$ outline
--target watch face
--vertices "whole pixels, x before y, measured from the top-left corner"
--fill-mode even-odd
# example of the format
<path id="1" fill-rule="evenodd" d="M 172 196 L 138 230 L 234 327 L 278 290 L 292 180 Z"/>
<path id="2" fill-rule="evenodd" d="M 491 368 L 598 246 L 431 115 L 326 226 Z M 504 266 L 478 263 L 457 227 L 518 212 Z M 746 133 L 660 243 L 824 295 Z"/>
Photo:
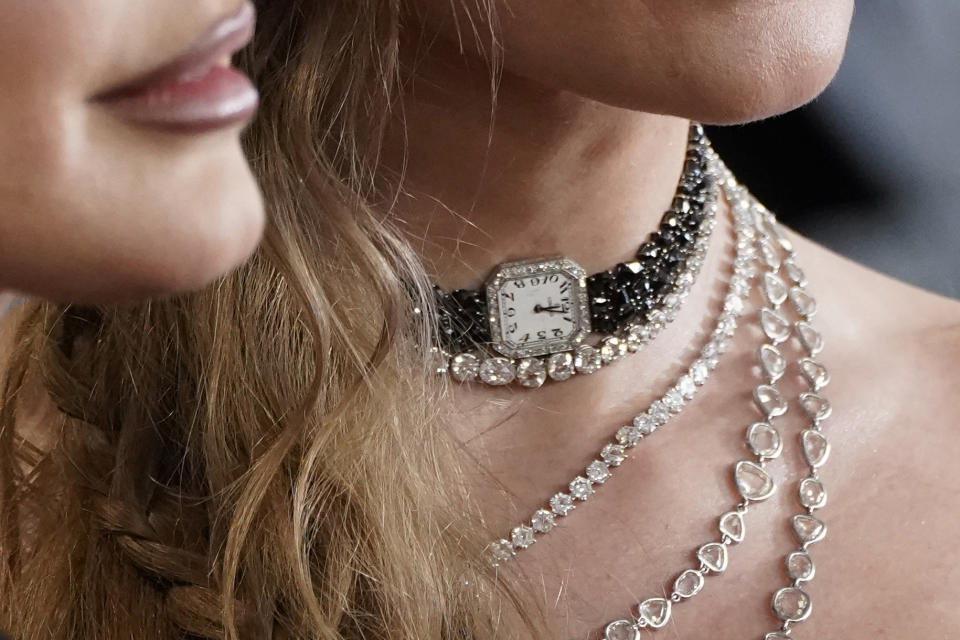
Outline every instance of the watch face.
<path id="1" fill-rule="evenodd" d="M 528 357 L 566 350 L 576 346 L 589 332 L 589 311 L 584 270 L 571 260 L 564 258 L 546 260 L 526 261 L 501 265 L 488 283 L 487 296 L 493 347 L 502 354 L 513 357 Z"/>

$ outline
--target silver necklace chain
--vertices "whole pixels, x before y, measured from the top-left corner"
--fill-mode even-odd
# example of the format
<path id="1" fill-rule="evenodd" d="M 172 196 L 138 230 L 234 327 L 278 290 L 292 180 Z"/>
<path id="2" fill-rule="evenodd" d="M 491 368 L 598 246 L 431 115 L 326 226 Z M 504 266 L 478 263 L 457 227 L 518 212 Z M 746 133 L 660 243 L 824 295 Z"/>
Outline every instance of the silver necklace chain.
<path id="1" fill-rule="evenodd" d="M 764 269 L 758 284 L 765 302 L 759 313 L 759 324 L 765 339 L 756 356 L 765 381 L 754 388 L 753 398 L 764 419 L 748 426 L 745 440 L 752 457 L 742 459 L 733 466 L 733 478 L 740 502 L 718 519 L 718 537 L 698 547 L 694 554 L 696 565 L 679 573 L 665 597 L 650 597 L 636 604 L 636 617 L 612 621 L 604 627 L 604 640 L 639 640 L 641 631 L 655 631 L 668 625 L 674 606 L 702 593 L 707 577 L 721 574 L 727 569 L 731 548 L 745 540 L 746 516 L 754 503 L 763 502 L 775 493 L 776 483 L 765 464 L 781 455 L 785 441 L 774 423 L 789 410 L 788 403 L 776 385 L 789 366 L 779 347 L 796 334 L 804 352 L 795 365 L 808 384 L 797 400 L 810 422 L 799 433 L 799 443 L 809 471 L 797 484 L 797 500 L 802 511 L 789 519 L 798 546 L 785 557 L 785 571 L 790 583 L 774 593 L 769 604 L 782 626 L 764 635 L 764 640 L 790 640 L 792 626 L 809 618 L 813 602 L 803 587 L 814 577 L 815 565 L 808 549 L 826 536 L 826 525 L 815 513 L 826 504 L 827 495 L 818 473 L 830 454 L 830 446 L 821 428 L 831 412 L 831 404 L 820 392 L 829 382 L 829 372 L 816 358 L 823 348 L 823 339 L 810 323 L 817 310 L 816 300 L 806 291 L 807 279 L 797 263 L 793 243 L 780 231 L 776 218 L 749 194 L 711 151 L 711 166 L 717 170 L 731 209 L 736 237 L 737 252 L 724 308 L 709 339 L 696 361 L 665 395 L 616 434 L 616 442 L 605 446 L 598 459 L 588 465 L 586 474 L 570 482 L 570 493 L 559 493 L 550 499 L 550 510 L 539 509 L 529 523 L 514 528 L 510 538 L 490 544 L 488 559 L 496 566 L 536 542 L 536 535 L 550 532 L 557 523 L 556 516 L 565 517 L 575 508 L 575 501 L 584 501 L 594 494 L 594 486 L 605 482 L 626 458 L 629 449 L 681 411 L 716 366 L 718 359 L 729 345 L 756 275 L 756 262 Z M 798 319 L 794 322 L 788 321 L 787 301 Z"/>

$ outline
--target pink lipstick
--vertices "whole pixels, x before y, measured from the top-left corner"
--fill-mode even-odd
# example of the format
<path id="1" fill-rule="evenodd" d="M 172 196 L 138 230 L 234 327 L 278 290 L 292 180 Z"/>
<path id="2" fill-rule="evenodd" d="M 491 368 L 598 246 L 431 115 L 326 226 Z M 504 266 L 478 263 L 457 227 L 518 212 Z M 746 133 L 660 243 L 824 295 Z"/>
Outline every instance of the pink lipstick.
<path id="1" fill-rule="evenodd" d="M 142 126 L 179 133 L 198 133 L 230 127 L 247 122 L 253 115 L 258 105 L 258 94 L 249 78 L 238 70 L 230 66 L 230 56 L 250 42 L 254 33 L 255 15 L 253 5 L 247 2 L 234 14 L 217 22 L 184 53 L 158 68 L 134 80 L 95 96 L 92 101 L 108 108 L 121 118 Z"/>

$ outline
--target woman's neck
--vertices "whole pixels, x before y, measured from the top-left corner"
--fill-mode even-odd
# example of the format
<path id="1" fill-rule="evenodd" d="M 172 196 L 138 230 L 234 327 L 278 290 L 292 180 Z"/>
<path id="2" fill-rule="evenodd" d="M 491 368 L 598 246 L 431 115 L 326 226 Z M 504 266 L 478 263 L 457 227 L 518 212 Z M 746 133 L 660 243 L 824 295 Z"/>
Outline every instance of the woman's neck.
<path id="1" fill-rule="evenodd" d="M 477 287 L 495 266 L 503 261 L 562 254 L 580 262 L 591 274 L 630 258 L 670 205 L 683 164 L 688 124 L 685 120 L 610 107 L 572 94 L 548 89 L 505 72 L 499 84 L 494 109 L 491 97 L 490 73 L 485 65 L 434 52 L 417 62 L 383 154 L 388 166 L 404 173 L 404 191 L 395 206 L 395 218 L 414 241 L 441 287 Z"/>

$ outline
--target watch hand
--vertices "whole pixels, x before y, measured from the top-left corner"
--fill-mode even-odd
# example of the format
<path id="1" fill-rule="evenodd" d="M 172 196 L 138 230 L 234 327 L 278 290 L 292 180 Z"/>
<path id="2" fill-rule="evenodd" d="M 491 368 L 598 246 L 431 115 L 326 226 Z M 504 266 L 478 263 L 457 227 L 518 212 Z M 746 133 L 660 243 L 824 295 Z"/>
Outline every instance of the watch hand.
<path id="1" fill-rule="evenodd" d="M 555 313 L 562 313 L 563 311 L 562 307 L 558 306 L 551 306 L 545 307 L 541 305 L 537 304 L 533 309 L 534 313 L 546 312 Z"/>

